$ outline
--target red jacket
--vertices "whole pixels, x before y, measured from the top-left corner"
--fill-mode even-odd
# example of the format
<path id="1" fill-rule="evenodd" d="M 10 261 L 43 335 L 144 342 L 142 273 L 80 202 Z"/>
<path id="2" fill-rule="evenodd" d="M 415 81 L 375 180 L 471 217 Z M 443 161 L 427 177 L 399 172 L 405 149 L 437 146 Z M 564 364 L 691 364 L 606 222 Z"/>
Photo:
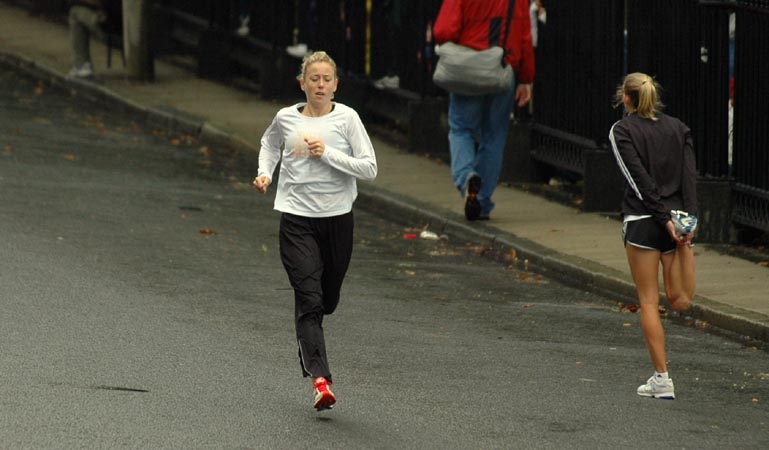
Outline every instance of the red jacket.
<path id="1" fill-rule="evenodd" d="M 441 44 L 449 41 L 478 50 L 484 50 L 494 45 L 502 45 L 507 18 L 508 0 L 443 0 L 433 31 L 436 42 Z M 506 61 L 514 68 L 517 83 L 532 83 L 534 79 L 534 51 L 532 42 L 528 0 L 509 0 L 515 2 L 510 32 L 508 34 L 507 45 L 503 46 L 507 50 Z M 497 29 L 498 41 L 490 44 L 490 33 L 492 29 Z"/>

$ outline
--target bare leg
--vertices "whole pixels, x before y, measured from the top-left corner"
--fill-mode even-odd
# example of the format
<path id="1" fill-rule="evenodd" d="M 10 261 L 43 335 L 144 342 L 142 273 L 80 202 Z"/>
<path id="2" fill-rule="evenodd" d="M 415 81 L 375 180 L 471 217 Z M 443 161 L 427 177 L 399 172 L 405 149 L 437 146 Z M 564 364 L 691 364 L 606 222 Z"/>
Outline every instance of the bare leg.
<path id="1" fill-rule="evenodd" d="M 665 348 L 665 337 L 659 313 L 659 275 L 660 251 L 643 249 L 627 245 L 626 251 L 631 272 L 635 283 L 641 309 L 641 324 L 652 363 L 657 372 L 667 372 Z"/>
<path id="2" fill-rule="evenodd" d="M 662 255 L 664 285 L 666 294 L 670 303 L 671 308 L 676 311 L 687 311 L 691 306 L 695 288 L 694 251 L 688 244 L 677 246 L 676 250 L 673 254 Z"/>

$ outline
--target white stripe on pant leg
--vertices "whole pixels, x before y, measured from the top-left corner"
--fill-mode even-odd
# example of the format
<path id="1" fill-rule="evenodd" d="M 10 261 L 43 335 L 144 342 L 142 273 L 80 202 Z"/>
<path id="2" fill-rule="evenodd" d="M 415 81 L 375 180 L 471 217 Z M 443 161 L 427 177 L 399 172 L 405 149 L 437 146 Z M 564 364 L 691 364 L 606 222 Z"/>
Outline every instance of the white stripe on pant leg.
<path id="1" fill-rule="evenodd" d="M 304 355 L 302 351 L 301 345 L 299 341 L 299 339 L 297 339 L 297 344 L 299 349 L 300 361 L 300 362 L 305 373 L 309 374 L 311 378 L 315 378 L 307 368 L 307 366 L 304 360 Z"/>

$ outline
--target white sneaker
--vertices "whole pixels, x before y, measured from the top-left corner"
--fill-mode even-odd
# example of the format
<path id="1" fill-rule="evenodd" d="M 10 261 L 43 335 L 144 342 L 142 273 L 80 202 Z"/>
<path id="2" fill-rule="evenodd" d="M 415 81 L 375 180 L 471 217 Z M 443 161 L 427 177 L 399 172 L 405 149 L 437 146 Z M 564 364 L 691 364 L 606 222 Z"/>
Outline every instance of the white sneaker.
<path id="1" fill-rule="evenodd" d="M 307 44 L 300 43 L 298 44 L 286 47 L 286 50 L 290 55 L 298 58 L 302 58 L 308 54 L 308 48 Z"/>
<path id="2" fill-rule="evenodd" d="M 87 62 L 78 68 L 79 67 L 74 67 L 69 71 L 68 75 L 69 77 L 84 78 L 88 78 L 93 76 L 93 71 L 92 66 L 90 62 Z"/>
<path id="3" fill-rule="evenodd" d="M 641 396 L 663 399 L 675 399 L 673 379 L 668 378 L 663 380 L 659 377 L 653 376 L 648 379 L 646 384 L 639 386 L 636 393 Z"/>
<path id="4" fill-rule="evenodd" d="M 246 16 L 247 17 L 241 17 L 240 20 L 240 25 L 236 32 L 240 37 L 247 37 L 250 32 L 249 24 L 250 20 L 250 17 Z"/>
<path id="5" fill-rule="evenodd" d="M 399 78 L 396 74 L 396 76 L 385 76 L 379 79 L 374 81 L 373 84 L 375 88 L 380 90 L 389 89 L 399 89 Z"/>

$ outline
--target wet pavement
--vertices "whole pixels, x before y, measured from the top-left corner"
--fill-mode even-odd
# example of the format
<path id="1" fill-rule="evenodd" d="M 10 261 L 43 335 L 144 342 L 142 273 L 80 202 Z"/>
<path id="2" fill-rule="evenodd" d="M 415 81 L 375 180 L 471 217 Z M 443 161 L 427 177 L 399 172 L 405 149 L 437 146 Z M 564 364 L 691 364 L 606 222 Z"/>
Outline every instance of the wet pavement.
<path id="1" fill-rule="evenodd" d="M 277 254 L 278 214 L 272 210 L 272 195 L 260 196 L 250 189 L 254 161 L 245 157 L 234 165 L 226 149 L 201 143 L 194 137 L 145 125 L 134 118 L 45 83 L 0 70 L 0 272 L 0 341 L 4 342 L 0 370 L 0 440 L 10 448 L 620 448 L 764 448 L 769 438 L 769 363 L 764 350 L 675 321 L 666 320 L 670 365 L 679 398 L 672 402 L 639 398 L 634 390 L 651 372 L 637 317 L 612 299 L 566 286 L 530 270 L 510 253 L 500 254 L 450 233 L 442 240 L 411 239 L 422 230 L 423 223 L 398 224 L 356 208 L 356 247 L 339 310 L 325 322 L 339 405 L 335 410 L 318 415 L 310 406 L 309 383 L 300 377 L 293 334 L 292 294 Z"/>

